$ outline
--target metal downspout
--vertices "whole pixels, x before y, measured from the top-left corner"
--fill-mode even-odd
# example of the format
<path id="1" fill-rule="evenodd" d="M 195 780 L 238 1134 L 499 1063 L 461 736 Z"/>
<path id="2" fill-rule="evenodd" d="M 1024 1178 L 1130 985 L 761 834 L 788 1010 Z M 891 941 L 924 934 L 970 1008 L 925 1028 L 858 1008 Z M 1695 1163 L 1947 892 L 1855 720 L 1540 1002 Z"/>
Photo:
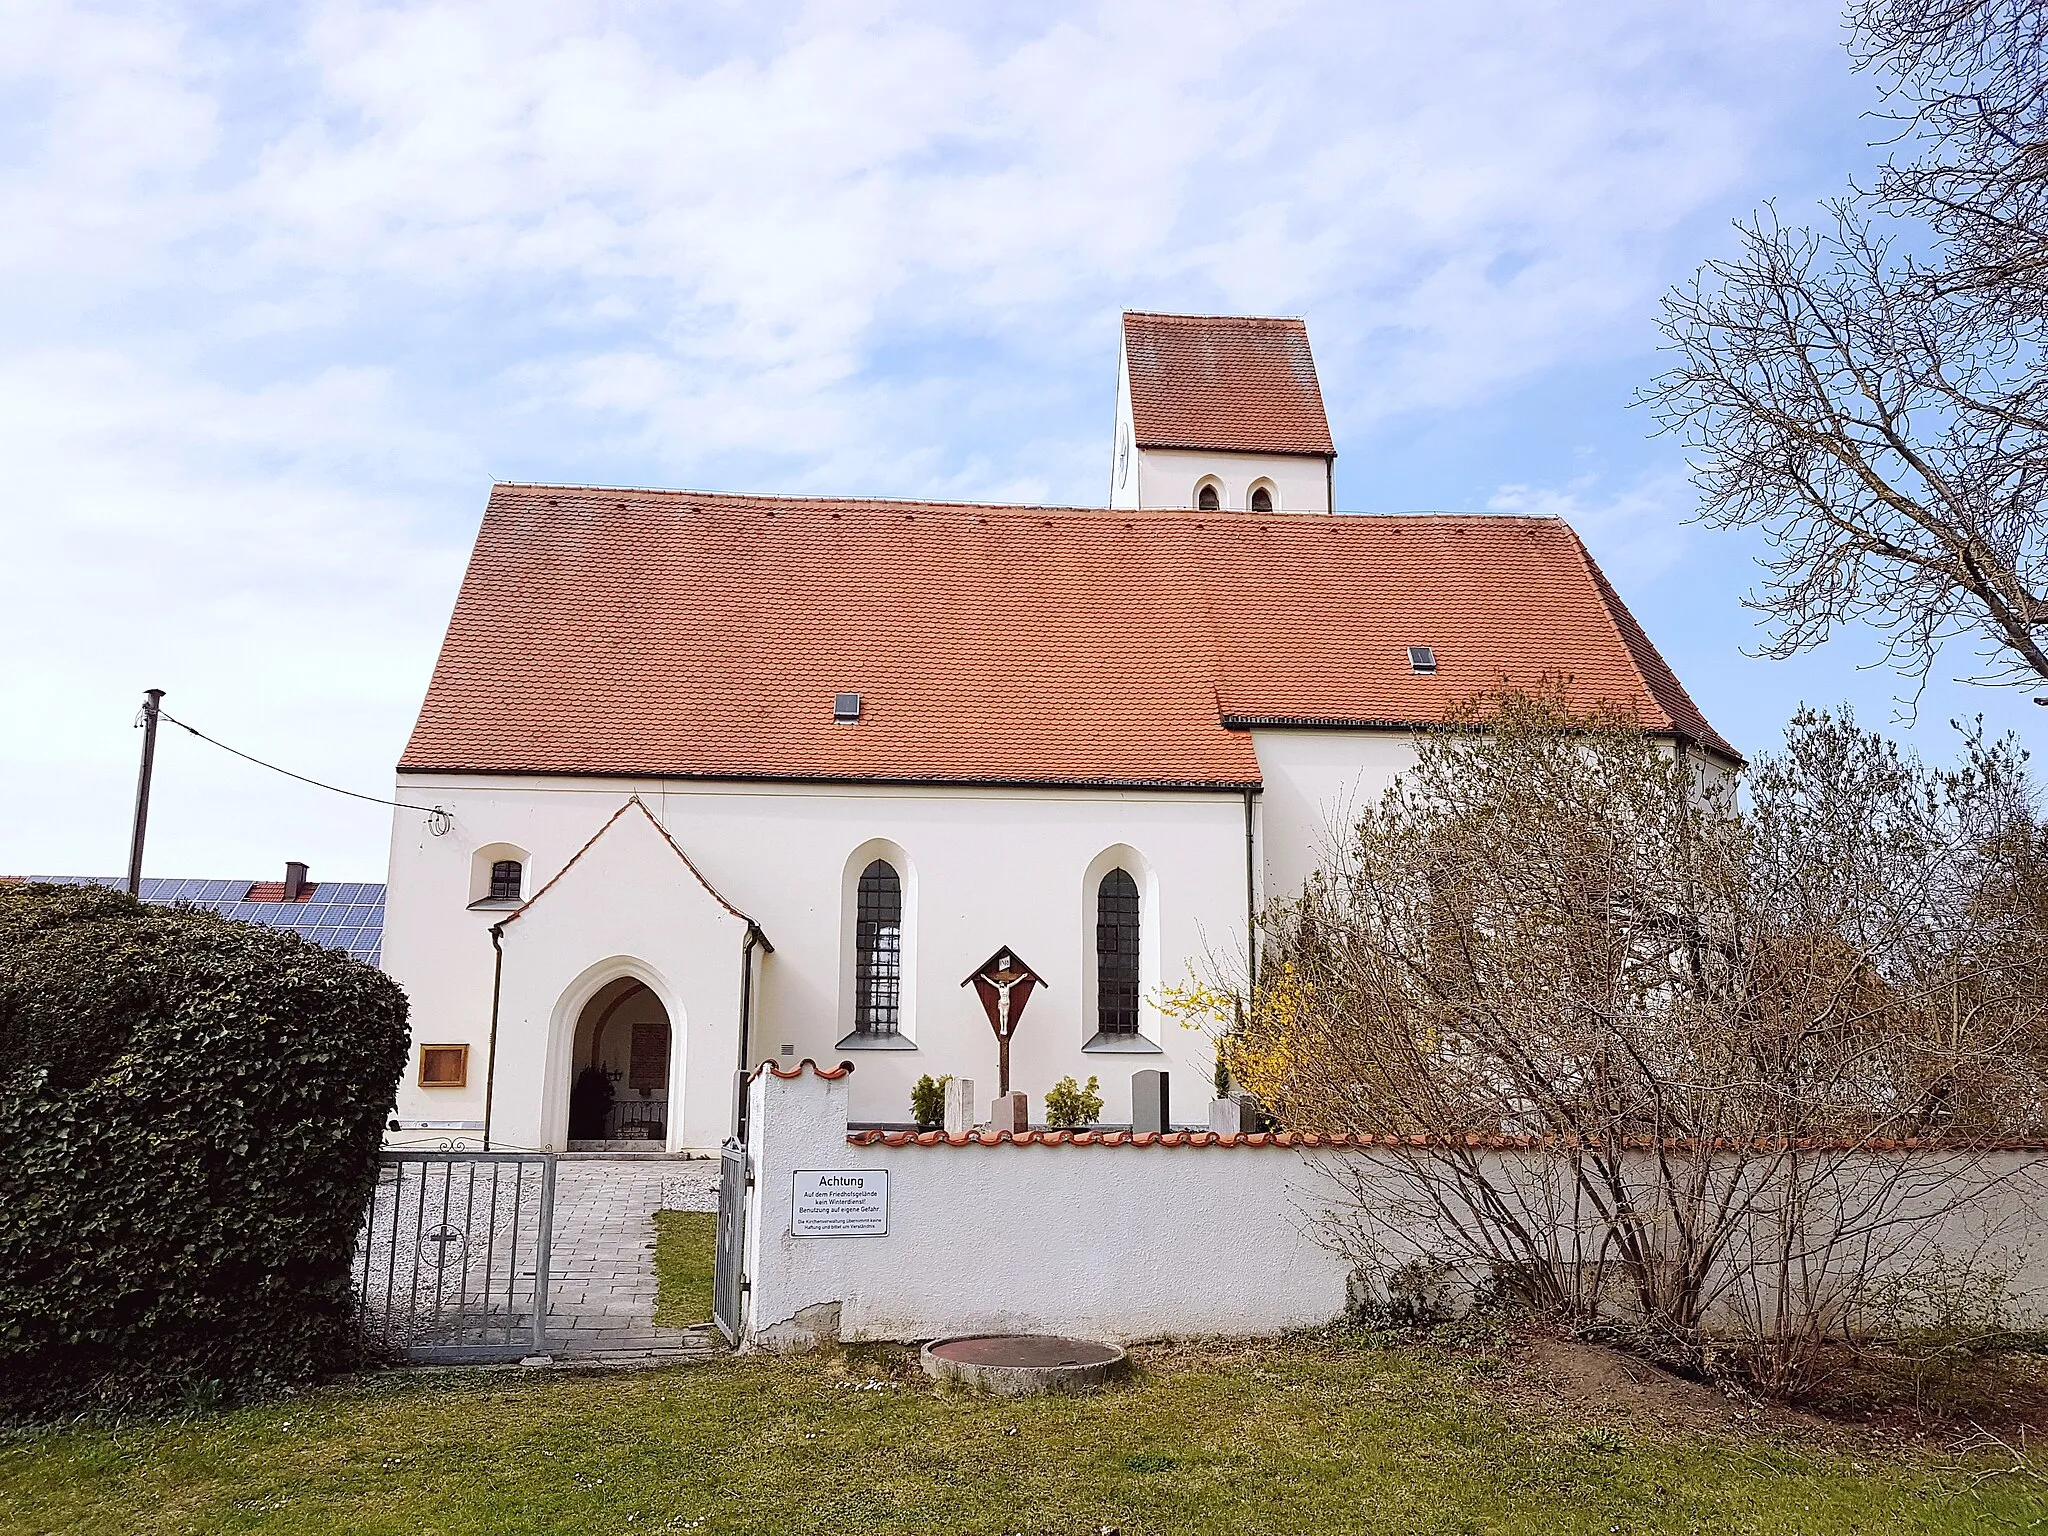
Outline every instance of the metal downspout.
<path id="1" fill-rule="evenodd" d="M 487 1152 L 491 1149 L 491 1131 L 502 978 L 502 936 L 504 925 L 501 921 L 489 929 L 494 949 L 494 975 L 487 1055 L 486 1097 L 483 1121 L 483 1150 Z"/>
<path id="2" fill-rule="evenodd" d="M 757 945 L 765 945 L 767 941 L 756 924 L 750 921 L 743 941 L 737 1073 L 733 1127 L 734 1139 L 745 1142 L 747 1098 L 745 1082 L 748 1073 L 754 993 L 754 952 Z"/>
<path id="3" fill-rule="evenodd" d="M 1248 964 L 1251 984 L 1257 986 L 1258 956 L 1256 933 L 1256 917 L 1257 913 L 1255 872 L 1256 852 L 1254 802 L 1255 790 L 1247 786 L 1244 792 L 1245 822 L 1245 866 Z"/>

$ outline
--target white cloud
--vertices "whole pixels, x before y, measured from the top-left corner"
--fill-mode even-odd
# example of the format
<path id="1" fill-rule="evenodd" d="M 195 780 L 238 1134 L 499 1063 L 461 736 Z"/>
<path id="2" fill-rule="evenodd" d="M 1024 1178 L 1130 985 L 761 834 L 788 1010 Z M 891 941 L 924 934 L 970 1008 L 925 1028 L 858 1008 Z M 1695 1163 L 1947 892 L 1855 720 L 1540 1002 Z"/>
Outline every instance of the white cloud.
<path id="1" fill-rule="evenodd" d="M 10 464 L 0 635 L 11 664 L 0 672 L 0 713 L 17 727 L 0 734 L 0 791 L 9 807 L 0 867 L 13 872 L 109 872 L 123 865 L 134 744 L 127 727 L 143 686 L 169 689 L 166 707 L 236 744 L 379 793 L 405 734 L 403 701 L 422 687 L 460 570 L 461 552 L 429 532 L 438 501 L 474 506 L 483 482 L 460 443 L 407 422 L 379 373 L 333 369 L 305 381 L 240 392 L 141 367 L 116 353 L 37 353 L 0 362 L 0 460 Z M 282 845 L 333 858 L 383 838 L 379 813 L 273 781 L 182 738 L 166 744 L 156 838 L 195 860 L 194 875 L 267 868 Z"/>
<path id="2" fill-rule="evenodd" d="M 1609 576 L 1624 587 L 1649 583 L 1679 563 L 1686 553 L 1692 530 L 1686 524 L 1694 505 L 1693 489 L 1683 473 L 1663 472 L 1641 476 L 1622 488 L 1605 487 L 1602 475 L 1586 474 L 1560 486 L 1503 484 L 1487 501 L 1489 511 L 1554 516 L 1570 522 Z"/>
<path id="3" fill-rule="evenodd" d="M 1831 79 L 1845 81 L 1832 14 L 1744 0 L 1723 7 L 1168 1 L 987 11 L 933 3 L 645 7 L 608 0 L 346 0 L 212 13 L 16 2 L 1 12 L 0 445 L 11 471 L 0 513 L 0 640 L 39 664 L 0 683 L 0 702 L 37 729 L 0 747 L 0 794 L 43 809 L 0 834 L 0 866 L 109 866 L 134 692 L 171 674 L 192 711 L 352 782 L 382 782 L 414 707 L 489 473 L 796 489 L 1092 500 L 1102 478 L 1117 308 L 1127 305 L 1307 313 L 1339 436 L 1420 412 L 1440 421 L 1551 370 L 1633 349 L 1680 232 L 1753 200 L 1755 177 Z M 1566 511 L 1619 571 L 1655 571 L 1670 563 L 1666 489 L 1579 483 L 1500 496 Z M 195 874 L 252 864 L 308 802 L 228 779 L 255 811 L 163 826 L 168 858 Z M 381 866 L 381 835 L 338 820 L 321 833 L 364 874 Z M 94 773 L 94 832 L 74 814 Z"/>

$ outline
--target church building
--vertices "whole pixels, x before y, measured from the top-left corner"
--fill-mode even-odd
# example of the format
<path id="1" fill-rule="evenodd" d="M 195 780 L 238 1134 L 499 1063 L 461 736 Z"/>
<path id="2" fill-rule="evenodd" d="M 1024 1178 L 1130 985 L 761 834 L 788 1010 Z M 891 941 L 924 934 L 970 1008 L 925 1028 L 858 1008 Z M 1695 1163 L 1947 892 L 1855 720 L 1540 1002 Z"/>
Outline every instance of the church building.
<path id="1" fill-rule="evenodd" d="M 733 1129 L 736 1070 L 848 1059 L 854 1123 L 905 1124 L 919 1076 L 973 1078 L 983 1104 L 996 1093 L 997 1046 L 971 974 L 1004 949 L 1040 978 L 1010 1042 L 1012 1086 L 1030 1095 L 1034 1118 L 1057 1080 L 1100 1078 L 1105 1123 L 1130 1122 L 1133 1072 L 1167 1071 L 1176 1121 L 1204 1122 L 1214 1057 L 1209 1039 L 1159 1012 L 1160 989 L 1242 963 L 1252 912 L 1299 886 L 1412 755 L 1412 735 L 1476 690 L 1565 674 L 1577 702 L 1624 702 L 1679 749 L 1734 760 L 1567 524 L 1545 517 L 1335 515 L 1332 438 L 1302 321 L 1126 313 L 1106 506 L 1070 508 L 496 484 L 399 773 L 394 817 L 382 961 L 411 997 L 414 1046 L 391 1139 L 535 1148 L 599 1143 L 710 1151 Z"/>

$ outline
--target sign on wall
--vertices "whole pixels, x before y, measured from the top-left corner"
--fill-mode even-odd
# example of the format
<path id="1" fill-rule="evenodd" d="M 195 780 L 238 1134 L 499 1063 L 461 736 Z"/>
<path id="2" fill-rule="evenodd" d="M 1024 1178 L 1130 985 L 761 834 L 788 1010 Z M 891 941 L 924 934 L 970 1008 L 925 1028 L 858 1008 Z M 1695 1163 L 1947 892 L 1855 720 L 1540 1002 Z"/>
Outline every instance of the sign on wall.
<path id="1" fill-rule="evenodd" d="M 791 1234 L 800 1237 L 846 1237 L 887 1235 L 888 1175 L 886 1170 L 795 1171 Z"/>
<path id="2" fill-rule="evenodd" d="M 628 1088 L 635 1090 L 667 1089 L 670 1028 L 662 1021 L 638 1021 L 632 1026 L 629 1065 Z"/>

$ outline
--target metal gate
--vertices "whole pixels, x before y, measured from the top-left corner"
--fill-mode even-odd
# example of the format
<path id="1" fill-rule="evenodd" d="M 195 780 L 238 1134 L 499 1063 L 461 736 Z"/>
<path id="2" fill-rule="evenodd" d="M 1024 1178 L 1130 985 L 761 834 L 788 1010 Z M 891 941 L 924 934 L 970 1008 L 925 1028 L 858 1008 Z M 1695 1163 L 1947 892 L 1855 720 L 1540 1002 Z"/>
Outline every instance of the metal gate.
<path id="1" fill-rule="evenodd" d="M 716 1241 L 713 1310 L 715 1323 L 731 1344 L 740 1343 L 744 1294 L 748 1286 L 743 1275 L 746 1197 L 751 1180 L 746 1149 L 738 1140 L 728 1140 L 723 1146 Z"/>
<path id="2" fill-rule="evenodd" d="M 354 1279 L 362 1323 L 371 1345 L 421 1361 L 500 1361 L 545 1352 L 555 1161 L 550 1154 L 404 1151 L 381 1153 L 378 1181 L 357 1246 Z"/>

